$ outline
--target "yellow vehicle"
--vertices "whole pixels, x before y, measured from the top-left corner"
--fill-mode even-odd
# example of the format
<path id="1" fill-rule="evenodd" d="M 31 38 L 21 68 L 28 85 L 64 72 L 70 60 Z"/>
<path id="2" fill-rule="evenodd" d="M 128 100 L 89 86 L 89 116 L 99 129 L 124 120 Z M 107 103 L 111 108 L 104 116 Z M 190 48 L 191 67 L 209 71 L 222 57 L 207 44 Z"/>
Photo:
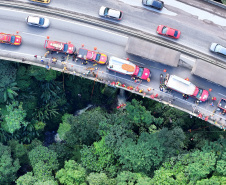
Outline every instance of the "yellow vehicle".
<path id="1" fill-rule="evenodd" d="M 45 3 L 46 4 L 50 3 L 51 0 L 29 0 L 31 1 L 41 3 Z"/>

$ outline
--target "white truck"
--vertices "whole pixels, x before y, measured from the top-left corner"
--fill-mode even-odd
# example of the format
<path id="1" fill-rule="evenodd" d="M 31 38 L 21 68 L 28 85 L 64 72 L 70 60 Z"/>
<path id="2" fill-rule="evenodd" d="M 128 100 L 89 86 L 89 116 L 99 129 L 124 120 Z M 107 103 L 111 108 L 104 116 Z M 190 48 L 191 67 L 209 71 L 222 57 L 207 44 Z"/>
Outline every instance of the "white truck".
<path id="1" fill-rule="evenodd" d="M 168 75 L 165 82 L 166 87 L 170 88 L 171 89 L 187 95 L 192 96 L 203 102 L 207 100 L 209 96 L 209 95 L 208 91 L 200 88 L 196 86 L 189 81 L 174 75 Z"/>
<path id="2" fill-rule="evenodd" d="M 110 57 L 109 64 L 108 62 L 107 68 L 110 70 L 127 75 L 129 75 L 145 80 L 150 81 L 151 73 L 149 69 L 147 68 L 140 67 L 127 60 L 122 59 L 115 57 Z"/>

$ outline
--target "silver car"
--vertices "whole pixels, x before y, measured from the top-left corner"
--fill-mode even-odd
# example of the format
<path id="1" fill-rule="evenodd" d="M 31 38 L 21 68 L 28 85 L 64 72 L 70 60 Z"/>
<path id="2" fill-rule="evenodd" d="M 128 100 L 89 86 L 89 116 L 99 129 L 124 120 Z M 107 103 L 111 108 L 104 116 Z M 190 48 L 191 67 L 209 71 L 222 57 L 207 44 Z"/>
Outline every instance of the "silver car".
<path id="1" fill-rule="evenodd" d="M 210 49 L 213 53 L 214 52 L 218 54 L 222 54 L 220 55 L 226 56 L 226 48 L 222 46 L 221 45 L 216 43 L 212 43 L 210 47 Z"/>
<path id="2" fill-rule="evenodd" d="M 117 10 L 102 6 L 101 7 L 99 11 L 99 15 L 104 17 L 111 18 L 115 19 L 120 20 L 122 19 L 122 15 L 123 15 L 122 11 Z"/>
<path id="3" fill-rule="evenodd" d="M 26 19 L 27 24 L 29 25 L 41 27 L 46 28 L 50 25 L 50 23 L 49 19 L 41 17 L 35 16 L 28 16 Z"/>

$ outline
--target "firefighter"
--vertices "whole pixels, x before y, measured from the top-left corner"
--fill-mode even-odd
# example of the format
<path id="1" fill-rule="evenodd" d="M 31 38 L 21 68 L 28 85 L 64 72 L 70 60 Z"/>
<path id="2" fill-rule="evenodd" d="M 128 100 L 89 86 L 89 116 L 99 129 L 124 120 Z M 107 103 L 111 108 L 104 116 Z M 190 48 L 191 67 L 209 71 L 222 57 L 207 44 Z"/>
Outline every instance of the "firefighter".
<path id="1" fill-rule="evenodd" d="M 121 86 L 121 83 L 120 82 L 116 82 L 116 85 Z"/>

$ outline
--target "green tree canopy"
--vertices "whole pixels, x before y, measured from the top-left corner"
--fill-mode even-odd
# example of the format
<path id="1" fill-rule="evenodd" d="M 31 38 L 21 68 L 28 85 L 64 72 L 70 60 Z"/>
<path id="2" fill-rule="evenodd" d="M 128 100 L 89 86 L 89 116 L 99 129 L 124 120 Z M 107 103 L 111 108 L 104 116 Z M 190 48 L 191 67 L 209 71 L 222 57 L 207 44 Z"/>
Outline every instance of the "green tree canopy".
<path id="1" fill-rule="evenodd" d="M 60 183 L 66 185 L 85 185 L 86 176 L 86 172 L 85 168 L 78 164 L 73 160 L 68 160 L 70 161 L 65 161 L 65 165 L 63 169 L 59 170 L 56 174 L 56 178 L 59 179 Z"/>
<path id="2" fill-rule="evenodd" d="M 35 176 L 43 181 L 49 180 L 53 180 L 52 173 L 52 172 L 57 170 L 59 165 L 58 162 L 57 158 L 57 154 L 53 151 L 48 149 L 47 147 L 41 146 L 37 146 L 28 153 L 30 154 L 28 154 L 31 165 L 33 167 L 33 171 Z"/>
<path id="3" fill-rule="evenodd" d="M 0 144 L 0 184 L 5 185 L 10 185 L 16 178 L 16 174 L 20 167 L 18 159 L 14 160 L 13 159 L 11 156 L 11 152 L 10 147 L 6 146 L 4 146 L 1 142 Z"/>
<path id="4" fill-rule="evenodd" d="M 128 102 L 126 106 L 126 108 L 127 116 L 124 118 L 129 120 L 134 127 L 135 125 L 135 129 L 139 129 L 140 132 L 146 131 L 145 132 L 150 130 L 150 126 L 151 128 L 153 124 L 154 124 L 158 126 L 162 124 L 163 120 L 162 118 L 156 118 L 152 115 L 150 111 L 147 111 L 145 107 L 141 105 L 143 101 L 139 102 L 137 100 L 133 99 L 131 103 Z"/>
<path id="5" fill-rule="evenodd" d="M 100 171 L 107 172 L 107 174 L 112 176 L 116 175 L 117 169 L 117 164 L 115 164 L 116 160 L 115 156 L 112 150 L 106 146 L 105 142 L 105 138 L 103 137 L 101 141 L 97 142 L 93 142 L 95 143 L 91 146 L 86 146 L 85 144 L 82 150 L 81 148 L 81 157 L 82 165 L 87 169 L 91 171 L 98 172 L 102 172 Z"/>
<path id="6" fill-rule="evenodd" d="M 169 130 L 166 128 L 161 129 L 158 135 L 158 137 L 162 145 L 165 149 L 165 157 L 169 157 L 176 156 L 180 153 L 184 152 L 182 151 L 184 147 L 185 135 L 182 129 L 178 127 L 173 128 L 175 129 Z"/>
<path id="7" fill-rule="evenodd" d="M 33 77 L 39 81 L 44 81 L 44 80 L 48 81 L 55 80 L 61 73 L 57 71 L 53 70 L 47 70 L 44 68 L 31 65 L 30 67 L 29 65 L 28 71 L 29 75 Z"/>
<path id="8" fill-rule="evenodd" d="M 69 123 L 71 126 L 71 128 L 69 132 L 67 132 L 66 142 L 71 146 L 73 147 L 76 145 L 80 145 L 84 144 L 86 145 L 90 145 L 95 141 L 97 141 L 100 137 L 97 131 L 98 131 L 99 123 L 106 120 L 105 115 L 104 117 L 103 111 L 99 108 L 92 110 L 80 115 L 75 117 L 76 116 L 71 115 L 71 116 L 67 118 L 66 123 Z"/>
<path id="9" fill-rule="evenodd" d="M 114 179 L 109 179 L 105 173 L 101 172 L 99 173 L 90 173 L 88 177 L 87 178 L 88 183 L 89 181 L 89 185 L 116 185 L 116 180 Z"/>
<path id="10" fill-rule="evenodd" d="M 12 97 L 15 91 L 11 89 L 10 88 L 15 81 L 16 79 L 16 74 L 17 70 L 13 64 L 13 63 L 9 61 L 5 61 L 1 60 L 0 63 L 0 78 L 1 76 L 0 85 L 0 103 L 1 103 L 5 102 L 8 98 L 9 96 Z"/>
<path id="11" fill-rule="evenodd" d="M 142 133 L 139 138 L 136 144 L 132 139 L 126 139 L 124 143 L 122 145 L 119 151 L 120 158 L 119 159 L 120 163 L 122 164 L 124 169 L 127 170 L 138 172 L 142 172 L 149 173 L 160 165 L 164 158 L 164 148 L 162 147 L 160 142 L 159 142 L 157 134 L 154 133 L 150 134 L 146 133 Z"/>
<path id="12" fill-rule="evenodd" d="M 14 159 L 17 159 L 18 157 L 20 164 L 28 164 L 29 162 L 28 158 L 28 154 L 27 150 L 24 145 L 17 140 L 13 139 L 14 140 L 10 140 L 8 143 L 9 147 L 10 146 L 13 156 Z"/>
<path id="13" fill-rule="evenodd" d="M 28 70 L 25 65 L 20 65 L 18 68 L 17 72 L 16 77 L 17 84 L 20 89 L 20 90 L 24 91 L 28 89 L 32 82 L 31 76 L 29 75 L 28 74 L 29 71 Z"/>
<path id="14" fill-rule="evenodd" d="M 14 133 L 15 131 L 20 129 L 23 124 L 26 127 L 28 124 L 29 123 L 24 120 L 26 116 L 26 112 L 24 111 L 22 107 L 22 103 L 20 103 L 16 101 L 15 101 L 11 103 L 13 104 L 6 105 L 6 112 L 3 112 L 1 111 L 3 119 L 4 119 L 3 125 L 2 125 L 4 129 L 10 133 Z"/>
<path id="15" fill-rule="evenodd" d="M 225 151 L 222 155 L 222 156 L 221 160 L 217 161 L 217 165 L 216 168 L 217 172 L 221 174 L 222 175 L 226 176 L 226 153 Z"/>
<path id="16" fill-rule="evenodd" d="M 57 181 L 51 180 L 42 181 L 42 180 L 35 176 L 34 176 L 32 172 L 29 172 L 25 174 L 26 175 L 21 176 L 16 180 L 16 184 L 19 185 L 58 185 Z"/>
<path id="17" fill-rule="evenodd" d="M 125 119 L 125 113 L 121 112 L 123 113 L 110 115 L 108 119 L 111 123 L 112 125 L 106 129 L 105 130 L 105 142 L 107 146 L 113 150 L 116 155 L 118 155 L 118 152 L 121 147 L 121 146 L 126 139 L 130 138 L 134 140 L 136 140 L 137 135 L 136 135 L 132 129 L 132 127 L 128 119 Z"/>

